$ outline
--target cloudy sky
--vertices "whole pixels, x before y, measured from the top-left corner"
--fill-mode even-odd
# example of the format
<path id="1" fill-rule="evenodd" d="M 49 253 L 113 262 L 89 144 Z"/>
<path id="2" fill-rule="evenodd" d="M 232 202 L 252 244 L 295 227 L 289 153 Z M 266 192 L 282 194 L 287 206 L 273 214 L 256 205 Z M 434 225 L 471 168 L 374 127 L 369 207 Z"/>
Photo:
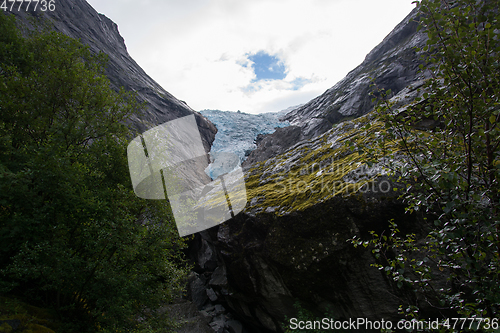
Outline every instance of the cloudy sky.
<path id="1" fill-rule="evenodd" d="M 414 7 L 411 0 L 139 0 L 86 0 L 98 11 L 116 22 L 130 54 L 146 72 L 164 88 L 178 98 L 185 101 L 195 110 L 216 109 L 257 113 L 282 110 L 288 107 L 306 102 L 319 95 L 332 86 L 363 61 L 366 54 L 382 40 Z"/>

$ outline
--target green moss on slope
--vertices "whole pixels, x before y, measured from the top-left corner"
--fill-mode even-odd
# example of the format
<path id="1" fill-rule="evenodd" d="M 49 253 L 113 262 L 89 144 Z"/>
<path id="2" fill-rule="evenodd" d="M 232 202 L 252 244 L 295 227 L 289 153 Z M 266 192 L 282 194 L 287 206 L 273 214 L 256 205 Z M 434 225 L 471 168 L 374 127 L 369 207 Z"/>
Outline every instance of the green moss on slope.
<path id="1" fill-rule="evenodd" d="M 375 137 L 384 133 L 383 123 L 374 120 L 369 115 L 360 118 L 340 124 L 331 131 L 313 140 L 274 158 L 257 164 L 247 172 L 246 184 L 248 200 L 250 204 L 247 209 L 259 214 L 263 212 L 274 213 L 280 216 L 295 211 L 302 211 L 318 203 L 323 202 L 335 196 L 347 196 L 358 192 L 376 179 L 380 174 L 381 169 L 373 171 L 364 164 L 365 156 L 357 151 L 356 147 L 360 146 L 365 147 L 373 143 Z M 371 126 L 366 130 L 364 126 L 369 122 Z M 394 150 L 396 144 L 388 143 Z"/>

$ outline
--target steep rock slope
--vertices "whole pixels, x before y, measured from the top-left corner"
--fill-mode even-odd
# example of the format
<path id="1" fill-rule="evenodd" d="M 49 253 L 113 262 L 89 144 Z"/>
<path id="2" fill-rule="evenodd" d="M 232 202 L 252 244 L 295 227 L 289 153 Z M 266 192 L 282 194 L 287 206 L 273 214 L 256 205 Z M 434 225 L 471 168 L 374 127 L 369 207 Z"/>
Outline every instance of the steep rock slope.
<path id="1" fill-rule="evenodd" d="M 390 219 L 395 219 L 403 232 L 422 234 L 423 230 L 420 216 L 406 214 L 404 204 L 396 198 L 403 185 L 387 176 L 382 166 L 386 158 L 381 156 L 378 164 L 368 167 L 354 147 L 370 145 L 374 138 L 384 133 L 384 125 L 370 113 L 353 120 L 346 120 L 323 134 L 297 143 L 283 154 L 252 164 L 245 172 L 248 201 L 245 211 L 229 221 L 200 234 L 196 254 L 198 272 L 206 277 L 208 288 L 242 320 L 259 332 L 281 332 L 286 318 L 295 318 L 297 313 L 293 305 L 296 301 L 320 318 L 326 315 L 340 321 L 354 318 L 383 319 L 394 321 L 400 319 L 397 312 L 398 306 L 419 297 L 402 290 L 381 271 L 371 266 L 376 260 L 369 249 L 355 247 L 348 241 L 354 237 L 369 238 L 369 231 L 374 230 L 379 234 L 386 229 Z M 421 80 L 394 96 L 395 106 L 403 108 L 420 94 Z M 222 272 L 224 284 L 213 283 Z M 391 142 L 393 149 L 397 151 L 398 142 Z M 394 155 L 392 160 L 397 162 L 400 156 Z M 422 310 L 426 306 L 422 300 Z M 369 129 L 364 128 L 369 123 Z"/>
<path id="2" fill-rule="evenodd" d="M 419 55 L 414 51 L 414 47 L 423 47 L 428 38 L 423 31 L 417 32 L 418 23 L 414 21 L 417 14 L 416 8 L 376 47 L 368 54 L 363 62 L 334 86 L 321 95 L 285 115 L 282 119 L 290 122 L 291 126 L 270 135 L 263 139 L 258 148 L 249 156 L 245 165 L 262 161 L 270 157 L 284 152 L 298 141 L 309 139 L 326 132 L 336 123 L 361 116 L 371 111 L 374 106 L 370 93 L 377 89 L 371 86 L 374 82 L 378 88 L 390 89 L 396 94 L 413 82 L 419 79 L 418 71 L 421 60 Z"/>
<path id="3" fill-rule="evenodd" d="M 302 132 L 305 138 L 310 138 L 323 133 L 330 129 L 333 124 L 348 118 L 358 117 L 371 111 L 374 105 L 370 92 L 375 90 L 370 87 L 373 82 L 380 88 L 390 89 L 396 94 L 417 79 L 418 66 L 422 63 L 413 48 L 425 45 L 427 37 L 424 31 L 417 32 L 418 23 L 414 21 L 417 14 L 416 8 L 377 46 L 366 56 L 362 64 L 349 73 L 346 77 L 320 96 L 312 100 L 301 107 L 290 112 L 283 118 L 290 121 L 292 125 L 298 125 L 302 123 Z"/>
<path id="4" fill-rule="evenodd" d="M 418 14 L 414 10 L 366 58 L 364 62 L 339 83 L 317 98 L 284 116 L 292 125 L 265 137 L 244 163 L 248 202 L 246 209 L 232 220 L 199 234 L 197 248 L 198 272 L 205 276 L 224 275 L 223 284 L 212 283 L 213 278 L 206 278 L 207 285 L 217 298 L 238 314 L 238 318 L 254 328 L 256 332 L 282 332 L 287 318 L 297 317 L 297 312 L 293 305 L 297 301 L 319 318 L 326 316 L 340 320 L 358 318 L 399 320 L 398 306 L 408 304 L 420 297 L 399 288 L 382 272 L 371 266 L 376 260 L 369 249 L 353 247 L 348 240 L 354 237 L 369 238 L 369 231 L 374 230 L 379 233 L 387 228 L 389 219 L 395 219 L 403 232 L 423 234 L 422 216 L 405 214 L 405 206 L 397 197 L 402 185 L 387 176 L 382 167 L 383 157 L 378 165 L 367 167 L 354 147 L 370 145 L 376 136 L 383 135 L 385 127 L 370 113 L 374 106 L 369 95 L 372 76 L 379 88 L 392 89 L 394 107 L 403 109 L 418 96 L 426 75 L 417 73 L 421 56 L 412 48 L 423 46 L 427 39 L 423 32 L 416 32 L 417 24 L 411 20 Z M 425 307 L 425 300 L 421 300 L 422 310 L 432 314 L 435 309 Z M 436 280 L 444 280 L 437 272 Z M 369 123 L 369 131 L 363 127 Z"/>
<path id="5" fill-rule="evenodd" d="M 82 43 L 88 45 L 94 53 L 101 51 L 109 56 L 107 75 L 115 88 L 122 87 L 131 91 L 137 92 L 139 101 L 146 101 L 146 107 L 140 117 L 132 120 L 134 124 L 141 132 L 154 126 L 180 117 L 195 114 L 205 148 L 208 151 L 217 131 L 214 125 L 204 117 L 194 111 L 184 102 L 179 100 L 166 91 L 150 77 L 143 70 L 128 54 L 124 40 L 120 35 L 116 24 L 104 15 L 98 13 L 84 0 L 58 0 L 55 4 L 55 11 L 33 11 L 33 5 L 27 13 L 24 4 L 21 11 L 17 11 L 17 5 L 12 12 L 25 24 L 31 27 L 33 18 L 40 23 L 47 19 L 54 30 L 61 32 L 73 38 L 80 39 Z"/>

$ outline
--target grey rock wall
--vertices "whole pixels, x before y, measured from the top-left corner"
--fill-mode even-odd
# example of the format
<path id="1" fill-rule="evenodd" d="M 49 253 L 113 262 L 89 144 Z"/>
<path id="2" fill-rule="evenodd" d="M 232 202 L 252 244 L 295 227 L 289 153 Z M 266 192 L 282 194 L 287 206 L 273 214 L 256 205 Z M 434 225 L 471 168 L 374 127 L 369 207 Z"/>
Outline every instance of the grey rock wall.
<path id="1" fill-rule="evenodd" d="M 189 107 L 184 101 L 180 101 L 165 90 L 149 76 L 143 70 L 129 55 L 124 41 L 119 32 L 118 27 L 112 20 L 94 10 L 85 0 L 57 0 L 56 5 L 56 10 L 43 12 L 39 11 L 33 12 L 33 5 L 28 12 L 15 10 L 11 12 L 22 22 L 29 27 L 33 27 L 33 21 L 40 23 L 47 22 L 50 28 L 74 38 L 79 39 L 94 52 L 103 52 L 109 56 L 109 62 L 106 74 L 115 88 L 123 87 L 127 90 L 137 92 L 139 101 L 146 102 L 146 106 L 139 117 L 131 120 L 137 129 L 141 132 L 168 121 L 192 114 L 195 115 L 206 151 L 209 151 L 217 130 L 213 124 L 200 114 Z"/>

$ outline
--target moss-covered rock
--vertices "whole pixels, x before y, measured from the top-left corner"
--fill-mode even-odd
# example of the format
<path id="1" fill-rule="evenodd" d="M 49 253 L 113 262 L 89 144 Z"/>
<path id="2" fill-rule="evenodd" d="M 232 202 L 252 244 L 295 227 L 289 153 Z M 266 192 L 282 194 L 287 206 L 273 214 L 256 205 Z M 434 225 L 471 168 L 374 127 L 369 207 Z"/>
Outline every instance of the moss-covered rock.
<path id="1" fill-rule="evenodd" d="M 338 196 L 347 196 L 360 192 L 373 192 L 377 191 L 374 180 L 385 173 L 384 169 L 379 165 L 369 167 L 362 161 L 366 158 L 353 150 L 352 146 L 365 146 L 370 144 L 374 141 L 374 137 L 383 133 L 383 127 L 381 123 L 374 121 L 372 116 L 365 116 L 352 121 L 346 121 L 324 134 L 312 140 L 304 141 L 283 154 L 251 166 L 246 175 L 247 196 L 250 203 L 247 209 L 247 213 L 253 216 L 264 213 L 273 213 L 278 216 L 285 216 L 290 213 L 304 210 Z M 385 187 L 377 190 L 388 193 L 393 190 L 389 182 Z M 370 129 L 365 130 L 363 125 L 368 122 L 372 123 Z M 396 143 L 387 143 L 394 146 Z"/>

